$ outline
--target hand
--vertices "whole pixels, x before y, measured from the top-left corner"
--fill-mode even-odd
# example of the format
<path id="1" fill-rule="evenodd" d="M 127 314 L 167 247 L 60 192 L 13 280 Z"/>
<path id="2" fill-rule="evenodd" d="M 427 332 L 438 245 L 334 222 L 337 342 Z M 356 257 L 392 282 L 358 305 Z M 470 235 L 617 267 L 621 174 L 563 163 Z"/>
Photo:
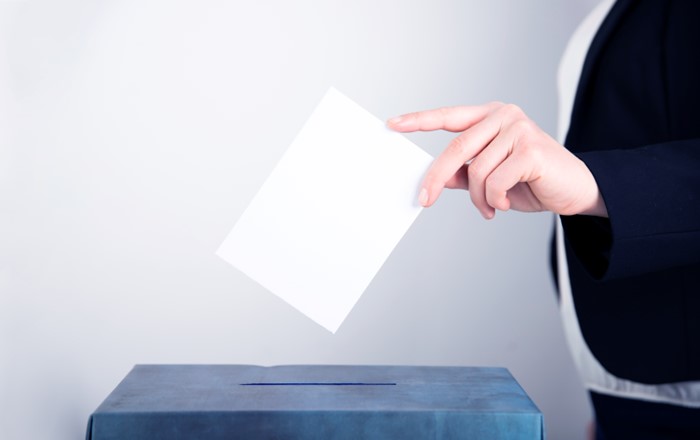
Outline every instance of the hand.
<path id="1" fill-rule="evenodd" d="M 388 120 L 388 127 L 401 132 L 444 130 L 462 133 L 451 141 L 447 148 L 432 164 L 423 181 L 418 201 L 425 207 L 431 206 L 438 198 L 443 188 L 468 189 L 473 203 L 486 219 L 493 218 L 496 209 L 504 211 L 511 209 L 524 212 L 551 211 L 563 215 L 585 214 L 607 217 L 607 211 L 596 182 L 591 172 L 583 162 L 544 132 L 515 105 L 495 102 L 480 106 L 449 107 L 407 114 Z"/>

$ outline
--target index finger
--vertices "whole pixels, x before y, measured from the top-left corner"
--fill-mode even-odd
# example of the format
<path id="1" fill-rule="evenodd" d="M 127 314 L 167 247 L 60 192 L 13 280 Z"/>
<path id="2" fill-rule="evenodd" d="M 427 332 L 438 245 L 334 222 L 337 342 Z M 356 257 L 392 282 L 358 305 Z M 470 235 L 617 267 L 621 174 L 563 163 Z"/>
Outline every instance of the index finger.
<path id="1" fill-rule="evenodd" d="M 445 130 L 455 132 L 465 131 L 470 127 L 484 119 L 499 103 L 490 103 L 485 105 L 475 106 L 464 106 L 444 107 L 436 109 L 416 112 L 403 115 L 390 119 L 387 123 L 388 127 L 397 131 L 404 132 Z"/>
<path id="2" fill-rule="evenodd" d="M 425 207 L 431 206 L 437 199 L 446 185 L 464 165 L 473 159 L 486 149 L 501 131 L 504 121 L 504 115 L 494 111 L 481 121 L 452 140 L 448 146 L 432 163 L 423 180 L 419 201 Z M 469 181 L 474 168 L 470 168 L 467 185 L 475 205 L 483 212 L 487 212 L 489 208 L 485 207 L 480 196 L 484 184 L 478 179 L 473 182 Z"/>

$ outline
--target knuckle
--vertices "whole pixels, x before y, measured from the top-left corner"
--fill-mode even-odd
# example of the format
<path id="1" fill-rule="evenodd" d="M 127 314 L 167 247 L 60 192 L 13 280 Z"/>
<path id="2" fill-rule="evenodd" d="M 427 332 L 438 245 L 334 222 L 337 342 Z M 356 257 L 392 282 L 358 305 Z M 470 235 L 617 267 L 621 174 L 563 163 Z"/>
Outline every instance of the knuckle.
<path id="1" fill-rule="evenodd" d="M 467 148 L 466 142 L 462 136 L 457 137 L 452 139 L 448 145 L 447 150 L 450 154 L 461 157 L 465 155 Z"/>
<path id="2" fill-rule="evenodd" d="M 541 148 L 537 144 L 530 142 L 521 142 L 519 148 L 519 154 L 530 162 L 533 163 L 540 163 L 543 159 L 543 152 Z"/>
<path id="3" fill-rule="evenodd" d="M 515 119 L 519 119 L 523 117 L 524 113 L 522 109 L 518 106 L 514 104 L 510 103 L 508 104 L 503 105 L 502 110 L 505 115 Z"/>
<path id="4" fill-rule="evenodd" d="M 503 188 L 504 183 L 502 178 L 500 178 L 497 174 L 493 173 L 485 179 L 486 194 L 491 196 L 491 198 L 496 199 L 497 197 L 502 191 L 507 190 L 507 188 Z"/>
<path id="5" fill-rule="evenodd" d="M 469 164 L 467 170 L 468 178 L 471 184 L 479 185 L 482 180 L 486 177 L 484 174 L 484 169 L 480 162 L 476 160 Z"/>
<path id="6" fill-rule="evenodd" d="M 517 133 L 521 135 L 525 134 L 528 135 L 534 132 L 535 127 L 533 122 L 526 118 L 524 119 L 518 119 L 512 123 L 512 129 Z"/>
<path id="7" fill-rule="evenodd" d="M 436 112 L 442 123 L 443 123 L 448 119 L 449 115 L 452 110 L 452 108 L 448 107 L 439 107 Z"/>
<path id="8" fill-rule="evenodd" d="M 500 101 L 491 101 L 486 104 L 486 107 L 490 108 L 491 110 L 495 110 L 501 108 L 506 105 L 506 104 Z"/>

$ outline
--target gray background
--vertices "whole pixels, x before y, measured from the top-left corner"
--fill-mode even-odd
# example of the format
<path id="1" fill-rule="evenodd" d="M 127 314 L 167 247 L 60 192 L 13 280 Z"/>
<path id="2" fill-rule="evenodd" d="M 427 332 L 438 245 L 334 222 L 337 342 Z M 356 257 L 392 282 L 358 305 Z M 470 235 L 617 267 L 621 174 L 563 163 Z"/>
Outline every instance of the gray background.
<path id="1" fill-rule="evenodd" d="M 435 207 L 422 213 L 335 336 L 328 333 L 213 254 L 328 87 L 332 84 L 380 118 L 429 107 L 499 100 L 518 103 L 549 133 L 556 129 L 556 68 L 568 38 L 595 1 L 536 0 L 528 1 L 285 1 L 66 2 L 0 1 L 0 436 L 4 439 L 81 439 L 88 416 L 135 363 L 301 363 L 491 365 L 508 367 L 544 413 L 550 439 L 582 439 L 591 412 L 564 342 L 547 265 L 547 245 L 552 219 L 550 214 L 499 213 L 494 221 L 482 221 L 463 191 L 446 193 Z M 409 136 L 431 154 L 438 154 L 452 136 L 436 133 Z"/>

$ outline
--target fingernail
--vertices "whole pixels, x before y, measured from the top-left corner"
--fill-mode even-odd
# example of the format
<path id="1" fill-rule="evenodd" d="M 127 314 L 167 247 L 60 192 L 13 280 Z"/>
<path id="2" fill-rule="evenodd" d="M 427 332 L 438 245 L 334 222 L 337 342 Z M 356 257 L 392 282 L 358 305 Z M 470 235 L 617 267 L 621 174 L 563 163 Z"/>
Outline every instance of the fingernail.
<path id="1" fill-rule="evenodd" d="M 419 202 L 422 206 L 426 206 L 429 198 L 427 190 L 424 188 L 422 188 L 419 194 L 418 200 Z"/>
<path id="2" fill-rule="evenodd" d="M 388 124 L 391 125 L 397 125 L 401 123 L 403 119 L 401 116 L 397 116 L 399 117 L 396 117 L 389 119 Z"/>

